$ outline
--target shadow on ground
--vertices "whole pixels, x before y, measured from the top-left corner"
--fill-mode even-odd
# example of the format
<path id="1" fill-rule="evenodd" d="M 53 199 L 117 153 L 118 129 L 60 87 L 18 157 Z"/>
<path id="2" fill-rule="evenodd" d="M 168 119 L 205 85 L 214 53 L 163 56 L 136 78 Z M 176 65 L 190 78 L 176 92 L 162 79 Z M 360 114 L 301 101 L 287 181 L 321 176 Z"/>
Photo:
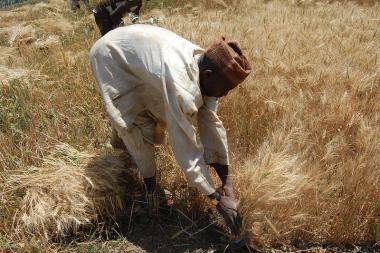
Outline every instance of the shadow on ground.
<path id="1" fill-rule="evenodd" d="M 199 210 L 187 211 L 182 206 L 161 204 L 157 213 L 152 213 L 145 202 L 144 192 L 141 179 L 137 176 L 135 167 L 126 153 L 113 153 L 96 157 L 86 166 L 85 174 L 89 181 L 95 182 L 87 196 L 95 201 L 94 196 L 103 199 L 122 199 L 121 210 L 116 210 L 119 205 L 112 203 L 102 202 L 98 211 L 98 221 L 89 226 L 82 229 L 77 233 L 57 242 L 64 247 L 70 248 L 69 252 L 92 252 L 96 253 L 105 252 L 152 252 L 156 253 L 185 252 L 230 252 L 225 250 L 228 243 L 228 231 L 217 222 L 218 218 L 213 209 L 203 213 Z M 162 197 L 163 203 L 167 200 Z"/>

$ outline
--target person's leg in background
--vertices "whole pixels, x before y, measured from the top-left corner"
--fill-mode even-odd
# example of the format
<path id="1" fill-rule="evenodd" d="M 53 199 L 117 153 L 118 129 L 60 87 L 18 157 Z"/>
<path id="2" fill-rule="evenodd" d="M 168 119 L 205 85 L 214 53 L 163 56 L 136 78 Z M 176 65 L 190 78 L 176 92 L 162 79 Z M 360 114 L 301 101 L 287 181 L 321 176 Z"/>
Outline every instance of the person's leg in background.
<path id="1" fill-rule="evenodd" d="M 112 20 L 108 11 L 105 7 L 95 7 L 93 10 L 95 21 L 99 29 L 102 36 L 103 36 L 114 28 L 114 26 Z"/>

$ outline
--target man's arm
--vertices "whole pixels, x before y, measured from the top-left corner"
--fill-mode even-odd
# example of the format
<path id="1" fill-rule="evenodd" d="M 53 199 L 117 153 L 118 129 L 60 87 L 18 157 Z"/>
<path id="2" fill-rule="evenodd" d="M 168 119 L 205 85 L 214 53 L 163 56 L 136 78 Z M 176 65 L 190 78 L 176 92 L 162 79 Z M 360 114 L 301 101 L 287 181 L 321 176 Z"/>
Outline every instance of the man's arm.
<path id="1" fill-rule="evenodd" d="M 199 108 L 198 115 L 198 124 L 199 132 L 202 143 L 204 147 L 204 154 L 205 160 L 207 164 L 214 164 L 229 165 L 229 160 L 227 138 L 226 131 L 221 120 L 218 118 L 217 112 L 218 102 L 216 98 L 210 97 L 203 97 L 204 102 L 203 106 Z"/>
<path id="2" fill-rule="evenodd" d="M 195 127 L 193 126 L 191 116 L 197 114 L 197 108 L 194 103 L 194 100 L 189 92 L 184 91 L 181 85 L 177 84 L 175 79 L 171 77 L 170 68 L 166 65 L 163 69 L 162 78 L 162 85 L 166 116 L 166 121 L 170 144 L 172 145 L 173 150 L 176 160 L 183 171 L 187 179 L 189 185 L 195 187 L 207 196 L 215 192 L 215 188 L 209 172 L 208 167 L 204 160 L 202 143 L 197 135 Z M 184 78 L 178 78 L 179 80 L 183 80 Z"/>
<path id="3" fill-rule="evenodd" d="M 237 203 L 235 197 L 234 189 L 231 175 L 229 173 L 229 166 L 228 149 L 226 131 L 221 121 L 217 115 L 217 107 L 218 103 L 216 98 L 204 97 L 204 105 L 199 109 L 198 116 L 198 126 L 201 140 L 203 144 L 206 163 L 215 169 L 222 183 L 224 193 L 215 192 L 209 196 L 209 198 L 218 200 L 218 204 L 216 205 L 217 209 L 224 219 L 227 225 L 231 230 L 235 236 L 239 236 L 241 231 L 242 223 L 241 218 L 237 209 Z"/>
<path id="4" fill-rule="evenodd" d="M 234 198 L 235 196 L 233 189 L 232 178 L 229 174 L 229 167 L 228 146 L 227 142 L 226 131 L 221 121 L 217 115 L 217 109 L 218 103 L 216 98 L 204 97 L 204 105 L 199 109 L 198 116 L 198 124 L 200 137 L 204 147 L 204 154 L 207 165 L 208 164 L 215 169 L 222 183 L 222 187 L 227 195 Z"/>

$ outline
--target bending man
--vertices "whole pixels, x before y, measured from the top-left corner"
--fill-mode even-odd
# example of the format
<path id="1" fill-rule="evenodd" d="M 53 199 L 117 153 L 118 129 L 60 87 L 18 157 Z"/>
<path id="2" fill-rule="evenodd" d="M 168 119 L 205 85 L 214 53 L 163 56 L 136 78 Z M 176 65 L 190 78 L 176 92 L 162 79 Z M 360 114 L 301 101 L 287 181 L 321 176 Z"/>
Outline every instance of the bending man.
<path id="1" fill-rule="evenodd" d="M 217 208 L 235 234 L 239 233 L 239 219 L 232 180 L 228 170 L 229 161 L 226 131 L 216 113 L 218 103 L 217 98 L 225 96 L 249 75 L 251 68 L 237 42 L 226 42 L 222 37 L 205 50 L 172 32 L 162 28 L 148 25 L 132 25 L 112 30 L 96 42 L 89 53 L 93 71 L 99 85 L 107 113 L 113 126 L 122 140 L 137 166 L 143 178 L 148 192 L 154 192 L 156 184 L 155 176 L 156 168 L 154 157 L 154 144 L 162 144 L 166 129 L 177 161 L 186 176 L 189 185 L 197 188 L 217 203 Z M 224 193 L 217 192 L 208 170 L 208 164 L 215 169 L 222 183 Z M 198 132 L 193 124 L 197 122 Z"/>

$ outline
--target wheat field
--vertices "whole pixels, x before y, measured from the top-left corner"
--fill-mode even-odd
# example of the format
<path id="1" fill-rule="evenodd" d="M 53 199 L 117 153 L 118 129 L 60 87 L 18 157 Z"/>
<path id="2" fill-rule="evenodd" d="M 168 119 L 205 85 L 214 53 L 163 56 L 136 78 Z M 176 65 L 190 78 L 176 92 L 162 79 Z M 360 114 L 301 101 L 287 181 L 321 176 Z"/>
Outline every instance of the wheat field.
<path id="1" fill-rule="evenodd" d="M 143 19 L 157 14 L 161 19 L 161 25 L 204 47 L 220 36 L 239 41 L 253 66 L 253 72 L 245 82 L 221 101 L 219 114 L 228 132 L 232 168 L 238 195 L 244 230 L 254 247 L 272 247 L 278 245 L 289 245 L 300 241 L 313 244 L 324 243 L 336 245 L 380 243 L 380 2 L 356 1 L 264 1 L 244 0 L 239 1 L 203 1 L 184 4 L 180 1 L 159 1 L 159 4 L 150 2 L 144 10 Z M 52 238 L 79 230 L 82 224 L 97 224 L 102 221 L 103 214 L 123 206 L 118 198 L 95 202 L 88 196 L 96 192 L 114 196 L 118 190 L 107 188 L 109 182 L 118 187 L 123 184 L 120 161 L 111 160 L 96 166 L 103 168 L 100 179 L 91 180 L 86 176 L 89 170 L 88 162 L 97 155 L 114 154 L 108 143 L 110 129 L 88 60 L 89 49 L 100 36 L 91 15 L 82 10 L 75 13 L 71 12 L 63 1 L 52 0 L 0 12 L 0 204 L 0 248 L 6 252 L 57 251 L 70 247 L 51 242 Z M 188 188 L 168 146 L 158 148 L 157 158 L 160 183 L 174 192 L 184 212 L 195 206 L 200 211 L 209 207 L 207 200 L 194 190 Z M 112 170 L 104 171 L 110 165 Z"/>

